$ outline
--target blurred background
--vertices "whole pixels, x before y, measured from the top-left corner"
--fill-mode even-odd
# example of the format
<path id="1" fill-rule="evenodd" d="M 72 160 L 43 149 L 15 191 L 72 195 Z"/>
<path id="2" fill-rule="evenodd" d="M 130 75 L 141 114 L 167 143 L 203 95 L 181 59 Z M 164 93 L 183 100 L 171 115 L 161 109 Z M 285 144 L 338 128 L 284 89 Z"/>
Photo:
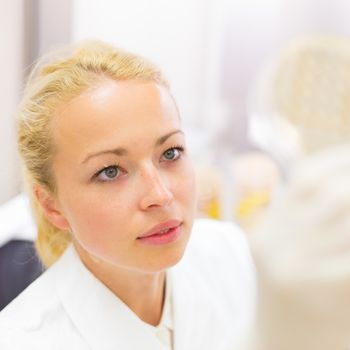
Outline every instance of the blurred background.
<path id="1" fill-rule="evenodd" d="M 0 204 L 5 203 L 21 191 L 21 172 L 15 146 L 15 114 L 26 77 L 37 58 L 43 53 L 60 45 L 93 38 L 105 40 L 124 48 L 142 54 L 157 63 L 165 73 L 171 83 L 172 91 L 178 102 L 190 147 L 196 162 L 200 192 L 199 215 L 223 219 L 235 219 L 247 228 L 262 207 L 266 206 L 288 168 L 288 162 L 295 154 L 294 148 L 286 143 L 292 142 L 282 134 L 282 140 L 266 148 L 266 127 L 255 118 L 265 108 L 261 107 L 262 92 L 259 84 L 262 73 L 279 51 L 293 39 L 307 35 L 329 35 L 350 36 L 350 2 L 345 0 L 154 0 L 98 0 L 0 0 L 0 92 L 1 100 L 0 121 Z"/>

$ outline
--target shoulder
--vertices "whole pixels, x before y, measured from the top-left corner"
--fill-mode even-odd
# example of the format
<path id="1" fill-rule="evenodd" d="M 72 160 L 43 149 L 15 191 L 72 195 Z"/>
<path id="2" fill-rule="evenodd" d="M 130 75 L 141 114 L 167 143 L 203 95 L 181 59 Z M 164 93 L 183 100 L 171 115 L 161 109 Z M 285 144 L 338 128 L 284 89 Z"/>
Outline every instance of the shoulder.
<path id="1" fill-rule="evenodd" d="M 0 348 L 3 350 L 12 349 L 31 349 L 35 350 L 46 349 L 56 349 L 60 348 L 62 339 L 72 335 L 72 325 L 70 320 L 66 314 L 59 297 L 56 292 L 55 277 L 56 265 L 46 271 L 5 308 L 0 313 Z M 57 334 L 58 328 L 62 334 Z"/>
<path id="2" fill-rule="evenodd" d="M 205 236 L 205 239 L 222 243 L 230 241 L 231 242 L 235 241 L 238 244 L 242 244 L 246 245 L 246 238 L 245 234 L 240 227 L 233 222 L 229 221 L 221 221 L 209 219 L 197 219 L 194 223 L 192 232 L 194 241 L 202 237 L 200 236 Z"/>
<path id="3" fill-rule="evenodd" d="M 197 219 L 194 224 L 191 237 L 186 251 L 184 257 L 180 263 L 180 268 L 189 271 L 193 271 L 197 275 L 202 275 L 205 280 L 214 280 L 218 282 L 221 280 L 226 284 L 231 282 L 236 284 L 236 290 L 238 283 L 243 289 L 246 288 L 252 290 L 255 285 L 255 270 L 248 243 L 244 232 L 235 224 L 231 222 L 224 222 L 207 219 Z"/>
<path id="4" fill-rule="evenodd" d="M 195 221 L 193 228 L 192 235 L 188 247 L 190 253 L 195 256 L 204 254 L 209 258 L 224 260 L 227 259 L 235 262 L 239 265 L 248 265 L 252 268 L 252 261 L 249 246 L 244 232 L 233 222 L 226 222 L 207 219 L 199 219 Z"/>
<path id="5" fill-rule="evenodd" d="M 234 337 L 242 333 L 251 322 L 254 314 L 256 295 L 256 283 L 255 270 L 246 236 L 238 226 L 231 222 L 223 222 L 205 219 L 200 219 L 195 222 L 192 232 L 192 236 L 182 261 L 174 269 L 174 278 L 182 282 L 177 285 L 183 284 L 195 294 L 196 303 L 201 305 L 198 312 L 204 313 L 204 309 L 210 315 L 212 331 L 217 328 L 217 334 L 226 334 L 227 338 Z"/>

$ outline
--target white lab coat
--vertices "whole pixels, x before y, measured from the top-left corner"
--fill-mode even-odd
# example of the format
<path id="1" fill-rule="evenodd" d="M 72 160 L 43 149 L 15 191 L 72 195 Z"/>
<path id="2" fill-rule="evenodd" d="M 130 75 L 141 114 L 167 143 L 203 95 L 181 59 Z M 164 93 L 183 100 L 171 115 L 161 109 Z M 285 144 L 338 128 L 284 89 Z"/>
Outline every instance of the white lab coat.
<path id="1" fill-rule="evenodd" d="M 164 347 L 154 333 L 124 304 L 86 269 L 71 246 L 57 262 L 0 313 L 0 350 L 47 350 L 51 349 L 98 350 L 164 350 Z M 237 227 L 229 223 L 223 223 L 207 220 L 197 220 L 194 226 L 191 239 L 183 259 L 178 265 L 168 271 L 168 276 L 171 280 L 173 305 L 174 350 L 215 350 L 226 349 L 235 338 L 239 337 L 249 323 L 254 310 L 255 288 L 254 270 L 245 237 Z"/>

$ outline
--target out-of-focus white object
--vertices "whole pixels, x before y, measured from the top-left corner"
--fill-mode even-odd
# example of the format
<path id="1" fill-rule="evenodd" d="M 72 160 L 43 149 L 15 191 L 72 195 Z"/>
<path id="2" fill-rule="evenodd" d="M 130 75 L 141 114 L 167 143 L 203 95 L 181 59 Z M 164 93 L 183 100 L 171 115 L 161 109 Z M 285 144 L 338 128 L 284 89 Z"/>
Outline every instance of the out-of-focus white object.
<path id="1" fill-rule="evenodd" d="M 273 154 L 284 164 L 300 156 L 350 139 L 350 38 L 344 37 L 318 36 L 297 38 L 286 46 L 266 67 L 263 71 L 249 102 L 249 119 L 248 136 L 252 142 Z"/>
<path id="2" fill-rule="evenodd" d="M 259 296 L 258 301 L 258 309 L 255 330 L 249 337 L 254 342 L 249 349 L 270 350 L 314 350 L 347 349 L 350 345 L 350 171 L 350 145 L 343 145 L 324 151 L 304 160 L 291 176 L 285 190 L 271 207 L 263 225 L 259 229 L 257 234 L 251 236 L 251 245 L 257 268 Z"/>
<path id="3" fill-rule="evenodd" d="M 31 210 L 28 197 L 24 194 L 19 194 L 7 202 L 0 206 L 0 247 L 4 245 L 9 241 L 15 239 L 34 240 L 36 236 L 36 226 L 33 219 L 31 214 Z"/>

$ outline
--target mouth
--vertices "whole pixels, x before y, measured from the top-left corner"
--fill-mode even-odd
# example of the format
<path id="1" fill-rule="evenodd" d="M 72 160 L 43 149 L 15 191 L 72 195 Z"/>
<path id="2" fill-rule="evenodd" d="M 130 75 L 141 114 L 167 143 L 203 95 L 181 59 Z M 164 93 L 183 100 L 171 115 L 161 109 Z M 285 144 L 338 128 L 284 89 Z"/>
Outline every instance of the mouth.
<path id="1" fill-rule="evenodd" d="M 177 240 L 177 238 L 181 235 L 182 231 L 182 222 L 176 219 L 172 219 L 156 225 L 149 230 L 137 237 L 137 240 L 142 243 L 154 245 L 159 245 L 171 243 Z"/>

